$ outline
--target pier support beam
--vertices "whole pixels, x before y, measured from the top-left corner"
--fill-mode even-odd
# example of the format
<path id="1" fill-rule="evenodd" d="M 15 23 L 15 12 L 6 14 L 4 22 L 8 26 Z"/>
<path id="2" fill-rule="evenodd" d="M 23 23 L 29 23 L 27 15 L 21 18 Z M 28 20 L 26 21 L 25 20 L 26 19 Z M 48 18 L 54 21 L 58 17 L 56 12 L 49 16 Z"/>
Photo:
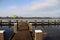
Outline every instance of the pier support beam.
<path id="1" fill-rule="evenodd" d="M 4 40 L 4 33 L 5 31 L 4 30 L 0 30 L 0 40 Z"/>
<path id="2" fill-rule="evenodd" d="M 42 30 L 35 30 L 35 40 L 43 40 L 43 34 Z"/>
<path id="3" fill-rule="evenodd" d="M 14 23 L 14 33 L 17 33 L 17 23 Z"/>

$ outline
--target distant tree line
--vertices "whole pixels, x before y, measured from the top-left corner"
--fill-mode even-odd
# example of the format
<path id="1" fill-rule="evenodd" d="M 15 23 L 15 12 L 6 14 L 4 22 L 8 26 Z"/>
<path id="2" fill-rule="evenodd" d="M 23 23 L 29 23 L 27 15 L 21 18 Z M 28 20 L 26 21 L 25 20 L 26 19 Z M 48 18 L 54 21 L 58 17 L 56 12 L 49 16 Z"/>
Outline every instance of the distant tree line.
<path id="1" fill-rule="evenodd" d="M 0 19 L 13 19 L 17 18 L 20 19 L 18 18 L 27 19 L 60 19 L 60 17 L 56 18 L 57 17 L 23 17 L 19 16 L 21 17 L 16 16 L 12 16 L 12 17 L 7 16 L 5 17 L 0 17 Z"/>

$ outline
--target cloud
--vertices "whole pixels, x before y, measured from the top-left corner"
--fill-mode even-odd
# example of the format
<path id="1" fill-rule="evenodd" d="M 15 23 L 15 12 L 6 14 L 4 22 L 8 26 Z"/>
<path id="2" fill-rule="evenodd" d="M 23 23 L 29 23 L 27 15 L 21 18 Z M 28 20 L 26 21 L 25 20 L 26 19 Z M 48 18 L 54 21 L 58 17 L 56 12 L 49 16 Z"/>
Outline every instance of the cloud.
<path id="1" fill-rule="evenodd" d="M 36 2 L 33 2 L 23 8 L 20 9 L 23 11 L 32 11 L 40 9 L 50 8 L 58 6 L 59 2 L 58 0 L 43 0 L 43 2 L 39 2 L 40 0 Z"/>
<path id="2" fill-rule="evenodd" d="M 45 9 L 46 7 L 46 9 L 49 8 L 55 7 L 58 6 L 59 2 L 58 0 L 44 0 L 41 2 L 40 3 L 41 0 L 36 1 L 36 0 L 32 2 L 25 6 L 21 8 L 19 8 L 15 6 L 10 6 L 9 8 L 13 10 L 13 9 L 19 11 L 32 11 L 40 9 Z"/>
<path id="3" fill-rule="evenodd" d="M 56 14 L 56 13 L 60 13 L 58 11 L 55 13 L 56 10 L 57 10 L 57 8 L 60 10 L 59 8 L 60 8 L 59 4 L 60 5 L 60 1 L 59 0 L 33 0 L 31 3 L 28 3 L 28 4 L 22 7 L 17 7 L 17 6 L 10 6 L 6 8 L 6 10 L 4 10 L 5 12 L 3 13 L 10 14 L 11 15 L 14 14 L 14 13 L 17 14 L 19 16 L 21 15 L 21 16 L 52 16 L 55 15 L 55 16 L 58 16 L 58 14 Z M 59 8 L 58 7 L 59 7 Z M 52 10 L 52 11 L 51 11 Z"/>

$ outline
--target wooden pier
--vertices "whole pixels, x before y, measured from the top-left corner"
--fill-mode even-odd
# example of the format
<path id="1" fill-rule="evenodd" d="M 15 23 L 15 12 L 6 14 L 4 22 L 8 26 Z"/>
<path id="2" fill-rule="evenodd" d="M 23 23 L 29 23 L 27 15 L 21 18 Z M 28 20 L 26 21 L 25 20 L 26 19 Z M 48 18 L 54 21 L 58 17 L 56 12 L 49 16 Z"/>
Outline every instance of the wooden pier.
<path id="1" fill-rule="evenodd" d="M 23 23 L 18 26 L 19 28 L 15 30 L 14 28 L 15 32 L 14 30 L 15 34 L 12 39 L 13 40 L 32 40 L 31 34 L 29 30 L 28 25 L 25 23 Z M 15 26 L 16 28 L 16 23 Z M 17 31 L 17 32 L 16 33 L 16 31 Z"/>
<path id="2" fill-rule="evenodd" d="M 12 39 L 13 40 L 43 40 L 43 31 L 42 30 L 37 33 L 35 31 L 35 34 L 33 34 L 32 27 L 32 23 L 29 23 L 27 20 L 26 22 L 22 22 L 18 23 L 18 26 L 17 23 L 14 23 L 14 35 Z M 39 36 L 38 38 L 36 37 Z M 42 31 L 42 32 L 41 33 L 41 31 Z M 39 34 L 39 35 L 38 36 L 38 34 Z"/>
<path id="3" fill-rule="evenodd" d="M 19 32 L 14 35 L 12 40 L 32 40 L 32 38 L 29 31 L 27 30 L 23 30 L 25 31 L 17 31 Z"/>

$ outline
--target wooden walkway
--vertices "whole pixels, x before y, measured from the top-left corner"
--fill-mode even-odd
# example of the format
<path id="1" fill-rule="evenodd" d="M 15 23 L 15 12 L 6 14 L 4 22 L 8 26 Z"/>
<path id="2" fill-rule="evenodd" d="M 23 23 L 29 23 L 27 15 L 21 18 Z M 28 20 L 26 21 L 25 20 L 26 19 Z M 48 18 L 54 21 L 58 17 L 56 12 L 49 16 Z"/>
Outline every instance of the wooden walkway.
<path id="1" fill-rule="evenodd" d="M 31 34 L 30 33 L 28 29 L 28 27 L 26 23 L 22 23 L 22 24 L 18 26 L 18 32 L 16 33 L 15 34 L 12 40 L 32 40 Z M 20 26 L 20 27 L 19 28 L 19 26 Z"/>

